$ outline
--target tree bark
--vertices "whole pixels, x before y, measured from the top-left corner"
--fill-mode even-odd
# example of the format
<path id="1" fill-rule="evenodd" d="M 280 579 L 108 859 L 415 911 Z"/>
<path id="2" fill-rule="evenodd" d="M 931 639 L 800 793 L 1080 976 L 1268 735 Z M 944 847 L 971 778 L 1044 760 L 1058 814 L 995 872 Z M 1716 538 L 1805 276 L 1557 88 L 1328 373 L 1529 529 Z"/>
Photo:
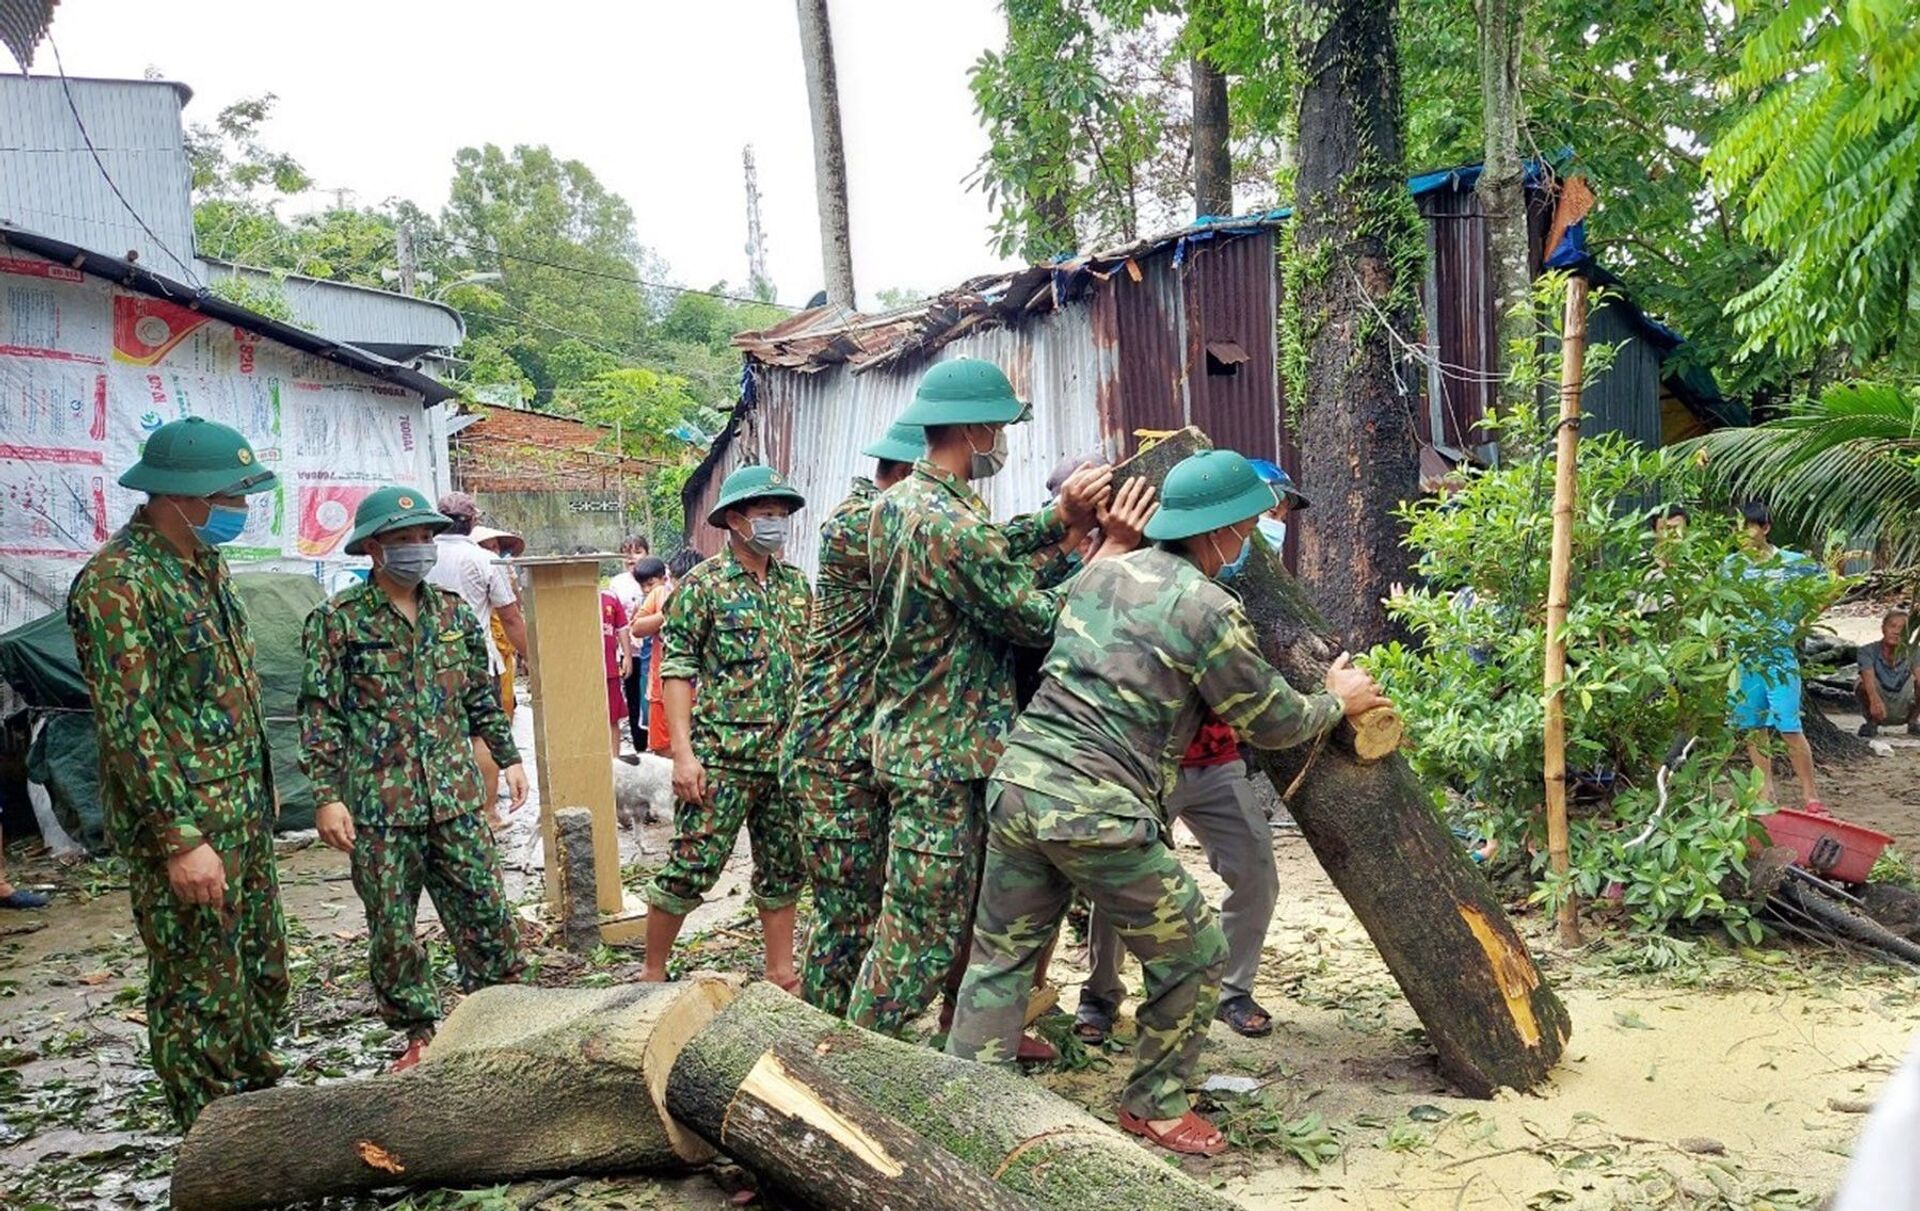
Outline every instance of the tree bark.
<path id="1" fill-rule="evenodd" d="M 670 1121 L 664 1108 L 666 1076 L 680 1045 L 734 997 L 738 981 L 707 975 L 672 985 L 632 985 L 603 991 L 499 986 L 474 993 L 449 1016 L 423 1062 L 411 1071 L 322 1086 L 286 1086 L 219 1099 L 204 1110 L 180 1148 L 170 1192 L 175 1211 L 243 1211 L 403 1184 L 475 1184 L 545 1173 L 591 1173 L 680 1168 L 710 1160 L 713 1150 L 699 1137 Z"/>
<path id="2" fill-rule="evenodd" d="M 1225 1211 L 1238 1205 L 1186 1177 L 1162 1158 L 1012 1070 L 953 1058 L 916 1045 L 878 1036 L 827 1016 L 768 984 L 752 985 L 684 1048 L 667 1084 L 667 1106 L 689 1126 L 725 1120 L 728 1104 L 772 1046 L 791 1047 L 881 1116 L 889 1117 L 995 1182 L 1043 1207 L 1072 1211 Z"/>
<path id="3" fill-rule="evenodd" d="M 828 4 L 828 0 L 797 0 L 801 44 L 812 120 L 816 182 L 825 287 L 829 304 L 852 310 L 855 302 L 846 167 Z"/>
<path id="4" fill-rule="evenodd" d="M 1194 53 L 1190 62 L 1193 119 L 1191 141 L 1197 216 L 1224 216 L 1233 214 L 1229 95 L 1226 76 L 1207 61 L 1203 53 Z"/>
<path id="5" fill-rule="evenodd" d="M 1542 976 L 1494 894 L 1433 809 L 1431 798 L 1398 753 L 1367 763 L 1338 735 L 1324 744 L 1255 754 L 1255 762 L 1279 791 L 1314 853 L 1375 944 L 1424 1028 L 1444 1077 L 1468 1096 L 1489 1097 L 1499 1086 L 1527 1090 L 1543 1082 L 1561 1055 L 1571 1028 L 1569 1015 Z M 1234 581 L 1265 656 L 1302 693 L 1322 688 L 1327 666 L 1345 646 L 1327 627 L 1302 586 L 1261 542 Z M 1188 429 L 1136 455 L 1116 469 L 1115 488 L 1137 475 L 1158 485 L 1172 465 L 1209 444 L 1197 430 Z"/>
<path id="6" fill-rule="evenodd" d="M 1532 316 L 1526 308 L 1531 292 L 1528 227 L 1523 168 L 1519 153 L 1520 108 L 1519 65 L 1524 0 L 1480 0 L 1479 51 L 1483 113 L 1483 169 L 1476 188 L 1486 224 L 1488 267 L 1494 307 L 1495 365 L 1504 376 L 1511 366 L 1510 345 L 1528 339 L 1533 331 Z M 1526 385 L 1502 381 L 1496 402 L 1503 411 L 1525 406 L 1531 398 Z"/>
<path id="7" fill-rule="evenodd" d="M 700 1117 L 685 1120 L 758 1177 L 806 1205 L 825 1211 L 898 1211 L 909 1207 L 929 1211 L 1033 1211 L 1038 1205 L 1002 1186 L 873 1108 L 816 1063 L 809 1051 L 778 1041 L 761 1055 L 731 1098 L 711 1096 L 717 1091 L 696 1086 L 675 1101 Z"/>
<path id="8" fill-rule="evenodd" d="M 1295 519 L 1303 528 L 1299 565 L 1302 578 L 1341 643 L 1357 650 L 1394 634 L 1383 604 L 1392 584 L 1410 580 L 1410 558 L 1394 508 L 1417 492 L 1418 458 L 1414 419 L 1421 369 L 1400 359 L 1400 350 L 1420 332 L 1418 302 L 1425 237 L 1404 176 L 1401 86 L 1395 41 L 1395 0 L 1304 0 L 1294 51 L 1303 85 L 1298 103 L 1299 165 L 1285 281 L 1290 361 L 1305 368 L 1291 405 L 1300 440 L 1302 483 L 1315 505 Z"/>

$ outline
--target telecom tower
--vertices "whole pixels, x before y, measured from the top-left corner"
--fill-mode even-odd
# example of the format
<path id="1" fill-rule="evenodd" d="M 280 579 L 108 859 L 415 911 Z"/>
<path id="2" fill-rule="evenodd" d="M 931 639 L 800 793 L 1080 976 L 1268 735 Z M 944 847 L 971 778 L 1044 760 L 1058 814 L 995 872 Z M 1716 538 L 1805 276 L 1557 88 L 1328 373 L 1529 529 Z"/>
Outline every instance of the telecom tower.
<path id="1" fill-rule="evenodd" d="M 748 239 L 745 249 L 749 259 L 749 295 L 768 303 L 775 299 L 775 290 L 767 272 L 765 240 L 753 147 L 749 144 L 743 148 L 743 159 L 747 205 Z"/>

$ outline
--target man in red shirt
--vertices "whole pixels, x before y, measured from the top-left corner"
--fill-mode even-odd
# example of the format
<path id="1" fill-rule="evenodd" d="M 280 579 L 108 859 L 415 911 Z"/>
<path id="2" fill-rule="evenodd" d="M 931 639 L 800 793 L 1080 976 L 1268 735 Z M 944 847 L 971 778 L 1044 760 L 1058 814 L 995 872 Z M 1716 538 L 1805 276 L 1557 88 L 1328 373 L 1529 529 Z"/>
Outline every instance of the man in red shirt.
<path id="1" fill-rule="evenodd" d="M 1270 1014 L 1253 999 L 1252 990 L 1264 940 L 1277 900 L 1278 878 L 1269 822 L 1254 798 L 1236 736 L 1231 728 L 1209 713 L 1182 759 L 1175 788 L 1167 801 L 1168 815 L 1184 821 L 1201 843 L 1210 867 L 1228 888 L 1220 909 L 1220 922 L 1228 941 L 1228 962 L 1223 977 L 1217 1018 L 1245 1037 L 1265 1037 L 1272 1029 Z M 1126 991 L 1119 974 L 1124 953 L 1119 937 L 1097 911 L 1092 918 L 1089 943 L 1092 972 L 1081 993 L 1075 1032 L 1087 1042 L 1105 1041 Z"/>

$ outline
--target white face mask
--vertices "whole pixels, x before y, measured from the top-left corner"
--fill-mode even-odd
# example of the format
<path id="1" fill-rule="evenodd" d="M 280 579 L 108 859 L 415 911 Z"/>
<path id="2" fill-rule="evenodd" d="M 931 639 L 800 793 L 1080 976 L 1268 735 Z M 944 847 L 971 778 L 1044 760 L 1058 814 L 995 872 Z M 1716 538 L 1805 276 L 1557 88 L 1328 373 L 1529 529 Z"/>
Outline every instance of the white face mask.
<path id="1" fill-rule="evenodd" d="M 1272 550 L 1277 552 L 1282 550 L 1287 531 L 1287 524 L 1285 520 L 1262 515 L 1257 522 L 1258 528 Z"/>
<path id="2" fill-rule="evenodd" d="M 996 433 L 992 446 L 986 451 L 974 450 L 970 436 L 969 443 L 971 454 L 969 472 L 969 479 L 976 480 L 991 478 L 1004 468 L 1009 456 L 1006 428 L 1002 427 Z"/>

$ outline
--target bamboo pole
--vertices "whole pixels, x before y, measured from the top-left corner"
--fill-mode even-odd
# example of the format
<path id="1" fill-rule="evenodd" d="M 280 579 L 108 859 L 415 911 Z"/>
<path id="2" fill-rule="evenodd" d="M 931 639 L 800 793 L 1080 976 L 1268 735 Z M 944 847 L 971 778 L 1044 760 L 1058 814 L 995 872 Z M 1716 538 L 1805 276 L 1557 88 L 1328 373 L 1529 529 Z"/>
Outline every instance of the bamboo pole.
<path id="1" fill-rule="evenodd" d="M 1549 860 L 1552 873 L 1563 884 L 1564 894 L 1556 916 L 1560 943 L 1571 948 L 1581 945 L 1576 897 L 1566 882 L 1570 868 L 1565 753 L 1565 626 L 1569 611 L 1571 550 L 1576 493 L 1576 458 L 1586 336 L 1588 282 L 1580 276 L 1569 277 L 1562 336 L 1563 361 L 1558 425 L 1556 432 L 1556 470 L 1549 583 L 1546 615 L 1544 769 Z"/>

